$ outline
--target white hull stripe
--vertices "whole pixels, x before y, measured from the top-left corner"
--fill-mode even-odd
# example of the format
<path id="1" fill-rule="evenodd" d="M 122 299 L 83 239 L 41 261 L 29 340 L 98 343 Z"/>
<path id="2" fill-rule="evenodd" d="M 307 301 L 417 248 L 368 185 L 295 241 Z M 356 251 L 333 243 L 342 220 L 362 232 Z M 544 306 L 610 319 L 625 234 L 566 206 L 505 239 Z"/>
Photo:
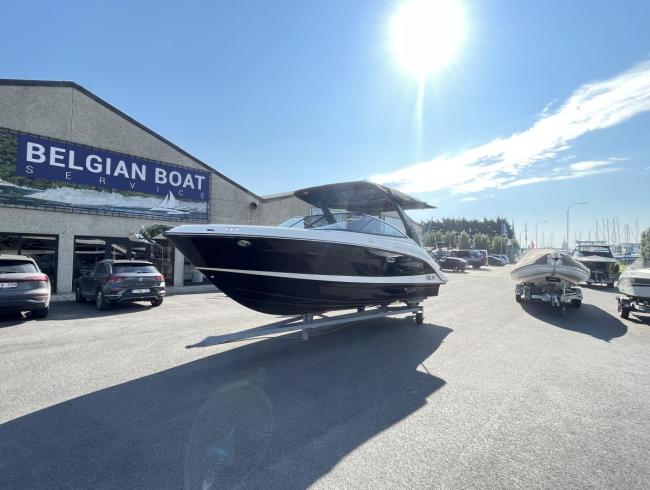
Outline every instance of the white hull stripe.
<path id="1" fill-rule="evenodd" d="M 267 271 L 243 270 L 218 268 L 198 267 L 202 271 L 212 271 L 273 277 L 320 281 L 332 282 L 355 283 L 409 285 L 423 285 L 444 284 L 435 273 L 411 276 L 394 276 L 390 277 L 382 276 L 351 276 L 290 273 Z"/>

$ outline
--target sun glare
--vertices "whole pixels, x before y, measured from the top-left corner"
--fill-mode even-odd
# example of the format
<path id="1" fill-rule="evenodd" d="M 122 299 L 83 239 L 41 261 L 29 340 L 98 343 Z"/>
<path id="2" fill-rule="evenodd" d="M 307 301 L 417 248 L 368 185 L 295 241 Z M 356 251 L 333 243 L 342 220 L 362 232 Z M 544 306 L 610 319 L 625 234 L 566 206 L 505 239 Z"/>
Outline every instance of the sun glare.
<path id="1" fill-rule="evenodd" d="M 398 63 L 409 72 L 421 78 L 431 74 L 446 65 L 456 54 L 465 36 L 465 21 L 460 0 L 405 0 L 397 9 L 390 21 L 391 46 Z"/>

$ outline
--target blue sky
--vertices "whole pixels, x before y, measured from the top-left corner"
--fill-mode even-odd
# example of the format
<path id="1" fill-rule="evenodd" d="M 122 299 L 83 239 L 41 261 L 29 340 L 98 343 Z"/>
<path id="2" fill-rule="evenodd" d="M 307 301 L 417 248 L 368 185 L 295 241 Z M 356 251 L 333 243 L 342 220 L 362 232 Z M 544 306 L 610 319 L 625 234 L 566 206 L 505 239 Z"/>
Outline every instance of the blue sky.
<path id="1" fill-rule="evenodd" d="M 437 210 L 415 216 L 509 216 L 518 230 L 545 219 L 538 232 L 558 247 L 564 234 L 566 206 L 575 201 L 589 201 L 572 211 L 572 228 L 586 238 L 597 220 L 618 218 L 621 225 L 650 227 L 650 28 L 650 2 L 582 1 L 462 1 L 467 34 L 454 59 L 425 82 L 420 144 L 415 120 L 419 80 L 401 69 L 390 50 L 389 21 L 402 2 L 393 0 L 260 1 L 246 0 L 233 2 L 13 2 L 3 6 L 3 28 L 0 34 L 0 78 L 74 80 L 258 194 L 269 194 L 322 183 L 369 178 L 400 187 L 439 206 Z"/>

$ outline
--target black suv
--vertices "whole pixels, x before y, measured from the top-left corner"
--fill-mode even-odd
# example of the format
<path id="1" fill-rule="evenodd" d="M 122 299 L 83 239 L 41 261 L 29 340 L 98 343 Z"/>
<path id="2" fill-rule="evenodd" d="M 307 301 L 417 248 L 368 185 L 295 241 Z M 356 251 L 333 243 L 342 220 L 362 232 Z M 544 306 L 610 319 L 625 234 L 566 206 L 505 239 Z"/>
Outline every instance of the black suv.
<path id="1" fill-rule="evenodd" d="M 467 261 L 469 265 L 476 269 L 480 268 L 481 266 L 486 265 L 486 258 L 487 254 L 484 256 L 480 250 L 472 249 L 463 249 L 459 250 L 454 250 L 450 251 L 450 255 L 454 257 L 458 257 L 463 259 Z"/>
<path id="2" fill-rule="evenodd" d="M 138 260 L 103 260 L 97 263 L 93 272 L 83 276 L 77 280 L 75 287 L 75 298 L 78 303 L 84 302 L 88 299 L 92 299 L 99 310 L 107 309 L 112 303 L 143 301 L 150 301 L 153 306 L 161 306 L 165 293 L 165 283 L 163 275 L 150 262 Z"/>

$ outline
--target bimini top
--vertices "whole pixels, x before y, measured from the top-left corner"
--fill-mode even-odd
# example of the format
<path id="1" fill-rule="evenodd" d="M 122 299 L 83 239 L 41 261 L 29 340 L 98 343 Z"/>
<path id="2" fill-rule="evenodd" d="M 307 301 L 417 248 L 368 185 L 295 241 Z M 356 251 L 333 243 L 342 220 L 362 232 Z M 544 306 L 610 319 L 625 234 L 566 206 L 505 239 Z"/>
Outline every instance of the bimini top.
<path id="1" fill-rule="evenodd" d="M 397 204 L 404 210 L 413 209 L 432 209 L 436 207 L 399 191 L 368 181 L 356 181 L 331 184 L 297 190 L 294 195 L 305 202 L 321 209 L 337 209 L 366 214 L 376 214 L 384 212 L 395 211 Z"/>

